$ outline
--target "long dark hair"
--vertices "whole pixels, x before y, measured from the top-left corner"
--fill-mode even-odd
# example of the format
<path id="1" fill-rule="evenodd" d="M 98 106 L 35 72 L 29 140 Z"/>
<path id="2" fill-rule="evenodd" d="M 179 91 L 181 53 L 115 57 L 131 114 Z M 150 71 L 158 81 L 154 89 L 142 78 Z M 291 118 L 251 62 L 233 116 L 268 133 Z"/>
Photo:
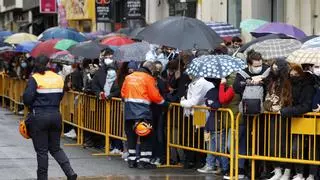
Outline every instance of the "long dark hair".
<path id="1" fill-rule="evenodd" d="M 33 72 L 36 73 L 42 74 L 42 75 L 46 73 L 44 72 L 50 69 L 47 67 L 48 61 L 49 63 L 49 58 L 43 55 L 40 56 L 35 59 L 35 60 Z"/>

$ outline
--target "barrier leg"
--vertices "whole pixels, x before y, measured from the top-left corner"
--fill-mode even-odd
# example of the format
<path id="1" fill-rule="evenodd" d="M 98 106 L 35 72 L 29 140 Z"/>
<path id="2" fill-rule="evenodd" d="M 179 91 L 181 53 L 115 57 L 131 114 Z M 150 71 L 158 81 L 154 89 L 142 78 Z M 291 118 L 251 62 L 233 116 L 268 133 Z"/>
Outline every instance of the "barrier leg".
<path id="1" fill-rule="evenodd" d="M 103 156 L 112 155 L 114 154 L 110 154 L 110 136 L 109 138 L 110 130 L 110 119 L 111 113 L 110 115 L 111 111 L 110 112 L 111 105 L 111 101 L 108 101 L 106 105 L 106 111 L 105 109 L 106 115 L 106 120 L 105 118 L 106 122 L 105 137 L 105 152 L 103 153 L 95 153 L 91 155 L 96 156 Z"/>

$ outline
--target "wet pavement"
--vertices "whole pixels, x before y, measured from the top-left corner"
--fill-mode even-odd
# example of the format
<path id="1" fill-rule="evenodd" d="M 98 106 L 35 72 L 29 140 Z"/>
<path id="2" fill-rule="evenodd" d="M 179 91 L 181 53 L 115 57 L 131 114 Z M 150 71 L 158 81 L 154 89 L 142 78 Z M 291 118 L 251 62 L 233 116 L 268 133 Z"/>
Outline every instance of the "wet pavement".
<path id="1" fill-rule="evenodd" d="M 79 176 L 79 180 L 181 180 L 202 180 L 221 179 L 221 177 L 210 175 L 203 175 L 198 173 L 194 170 L 187 170 L 180 168 L 161 168 L 150 170 L 129 169 L 124 161 L 119 157 L 93 156 L 90 154 L 98 152 L 93 149 L 84 149 L 81 147 L 74 147 L 62 146 L 69 158 L 74 169 Z M 18 132 L 18 122 L 21 117 L 14 115 L 5 109 L 0 108 L 0 180 L 27 179 L 36 179 L 36 170 L 37 168 L 36 157 L 31 140 L 24 139 Z M 55 180 L 66 179 L 62 171 L 59 166 L 51 156 L 49 156 L 49 180 Z M 72 143 L 72 141 L 64 138 L 61 143 Z"/>

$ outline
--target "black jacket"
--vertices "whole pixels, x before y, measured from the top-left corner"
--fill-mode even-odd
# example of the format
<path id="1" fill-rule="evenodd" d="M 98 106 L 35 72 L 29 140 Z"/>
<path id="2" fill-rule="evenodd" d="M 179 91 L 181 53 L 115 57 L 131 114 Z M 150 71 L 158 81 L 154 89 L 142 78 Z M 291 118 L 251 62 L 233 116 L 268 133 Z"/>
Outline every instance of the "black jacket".
<path id="1" fill-rule="evenodd" d="M 75 71 L 71 73 L 71 79 L 72 85 L 72 89 L 76 91 L 82 91 L 83 87 L 83 76 L 82 72 L 78 69 L 75 70 Z"/>
<path id="2" fill-rule="evenodd" d="M 242 97 L 246 84 L 246 79 L 238 73 L 237 73 L 236 77 L 234 81 L 233 87 L 235 92 L 236 93 L 240 95 Z M 249 76 L 253 77 L 254 76 L 261 75 L 270 67 L 264 64 L 262 66 L 262 71 L 258 74 L 252 74 L 249 70 L 249 68 L 244 69 L 244 73 L 245 71 Z M 264 89 L 266 89 L 266 85 L 264 83 Z"/>
<path id="3" fill-rule="evenodd" d="M 177 89 L 172 93 L 167 94 L 166 99 L 167 100 L 171 102 L 180 102 L 180 99 L 184 96 L 186 96 L 187 92 L 188 86 L 191 82 L 191 80 L 187 74 L 183 73 L 182 73 L 180 77 L 177 81 Z"/>
<path id="4" fill-rule="evenodd" d="M 92 82 L 92 90 L 97 97 L 101 96 L 100 95 L 100 92 L 104 92 L 104 86 L 106 82 L 107 73 L 110 68 L 114 69 L 111 67 L 101 66 L 94 76 Z M 115 81 L 112 86 L 110 92 L 110 96 L 109 94 L 108 98 L 115 97 L 120 97 L 120 89 L 118 85 L 117 81 Z"/>
<path id="5" fill-rule="evenodd" d="M 315 83 L 314 79 L 312 75 L 306 72 L 306 76 L 295 83 L 291 82 L 292 88 L 292 100 L 293 98 L 292 106 L 281 109 L 281 115 L 284 117 L 290 117 L 304 114 L 305 113 L 310 112 L 312 109 L 312 105 L 313 97 L 315 93 L 314 83 Z"/>

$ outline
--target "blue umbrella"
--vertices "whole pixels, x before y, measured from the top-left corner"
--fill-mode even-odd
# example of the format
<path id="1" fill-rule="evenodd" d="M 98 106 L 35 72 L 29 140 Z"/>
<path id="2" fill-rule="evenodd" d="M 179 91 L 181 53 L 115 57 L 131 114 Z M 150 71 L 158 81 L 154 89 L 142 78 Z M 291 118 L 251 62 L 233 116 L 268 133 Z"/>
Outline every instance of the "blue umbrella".
<path id="1" fill-rule="evenodd" d="M 39 42 L 30 41 L 28 42 L 24 42 L 19 44 L 15 47 L 15 51 L 17 52 L 28 53 L 32 51 L 35 46 L 39 44 Z"/>
<path id="2" fill-rule="evenodd" d="M 9 36 L 15 34 L 13 32 L 9 31 L 0 31 L 0 36 L 1 38 L 5 38 Z"/>
<path id="3" fill-rule="evenodd" d="M 78 42 L 82 42 L 87 40 L 87 38 L 82 34 L 73 29 L 69 28 L 55 27 L 45 30 L 42 34 L 39 35 L 38 40 L 43 41 L 51 39 L 70 39 Z"/>
<path id="4" fill-rule="evenodd" d="M 241 59 L 227 55 L 205 55 L 192 60 L 192 61 L 186 70 L 186 73 L 193 76 L 197 77 L 214 78 L 222 78 L 242 69 L 246 68 L 246 63 Z"/>
<path id="5" fill-rule="evenodd" d="M 236 28 L 232 25 L 224 22 L 208 22 L 210 23 L 206 23 L 209 27 L 215 31 L 220 37 L 229 37 L 240 36 L 240 30 Z"/>

